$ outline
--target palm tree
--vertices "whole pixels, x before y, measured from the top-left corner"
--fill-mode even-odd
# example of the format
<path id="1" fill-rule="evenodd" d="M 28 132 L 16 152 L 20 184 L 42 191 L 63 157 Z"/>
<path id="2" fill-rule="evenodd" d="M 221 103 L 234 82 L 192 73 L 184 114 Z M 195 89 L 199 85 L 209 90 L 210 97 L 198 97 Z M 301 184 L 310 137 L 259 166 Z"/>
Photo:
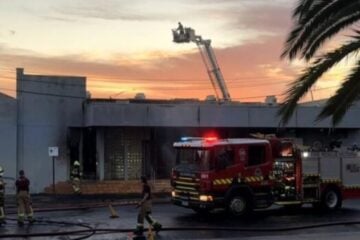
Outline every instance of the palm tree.
<path id="1" fill-rule="evenodd" d="M 285 99 L 278 112 L 281 118 L 281 123 L 286 124 L 292 115 L 296 108 L 298 101 L 305 95 L 321 76 L 346 57 L 355 57 L 360 49 L 360 31 L 354 30 L 354 34 L 345 42 L 339 47 L 335 49 L 317 56 L 316 55 L 324 43 L 330 40 L 342 30 L 352 27 L 360 18 L 360 0 L 300 0 L 293 13 L 294 26 L 287 39 L 282 57 L 286 57 L 292 60 L 297 57 L 306 61 L 311 62 L 311 66 L 305 69 L 300 77 L 290 84 L 287 90 Z M 354 102 L 360 98 L 360 59 L 357 59 L 356 65 L 352 68 L 350 73 L 346 76 L 342 84 L 333 96 L 329 98 L 324 107 L 318 116 L 317 121 L 327 117 L 331 117 L 333 126 L 338 124 L 348 109 Z"/>

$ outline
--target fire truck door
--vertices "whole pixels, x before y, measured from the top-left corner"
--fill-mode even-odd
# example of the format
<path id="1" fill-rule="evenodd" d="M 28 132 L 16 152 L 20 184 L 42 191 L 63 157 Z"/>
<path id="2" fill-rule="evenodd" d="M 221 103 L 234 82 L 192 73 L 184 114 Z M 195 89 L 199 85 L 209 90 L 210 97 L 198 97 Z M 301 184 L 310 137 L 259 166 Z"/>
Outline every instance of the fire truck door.
<path id="1" fill-rule="evenodd" d="M 245 180 L 248 182 L 261 182 L 264 178 L 264 176 L 268 175 L 269 169 L 269 163 L 267 160 L 267 150 L 265 145 L 249 145 L 247 149 L 247 160 L 245 164 L 245 176 L 246 176 Z"/>

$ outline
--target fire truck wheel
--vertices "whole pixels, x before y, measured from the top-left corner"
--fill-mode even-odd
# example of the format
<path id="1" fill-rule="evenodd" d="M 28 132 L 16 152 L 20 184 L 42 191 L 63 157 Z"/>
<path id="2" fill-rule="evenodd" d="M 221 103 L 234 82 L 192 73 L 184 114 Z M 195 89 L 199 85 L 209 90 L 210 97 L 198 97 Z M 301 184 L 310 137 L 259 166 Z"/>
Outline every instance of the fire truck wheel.
<path id="1" fill-rule="evenodd" d="M 242 216 L 248 214 L 252 209 L 251 205 L 250 204 L 249 198 L 244 195 L 236 195 L 231 198 L 228 204 L 228 209 L 233 216 Z"/>
<path id="2" fill-rule="evenodd" d="M 340 193 L 337 189 L 333 188 L 329 188 L 324 191 L 321 201 L 321 207 L 326 210 L 334 210 L 340 208 L 342 204 L 342 198 Z"/>

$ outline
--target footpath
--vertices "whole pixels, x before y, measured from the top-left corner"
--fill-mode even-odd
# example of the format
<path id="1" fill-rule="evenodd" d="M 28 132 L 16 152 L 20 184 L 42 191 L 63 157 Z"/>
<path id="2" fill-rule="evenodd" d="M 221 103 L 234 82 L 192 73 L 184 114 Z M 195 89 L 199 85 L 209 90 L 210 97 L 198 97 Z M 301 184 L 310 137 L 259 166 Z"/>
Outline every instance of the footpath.
<path id="1" fill-rule="evenodd" d="M 140 194 L 108 194 L 86 195 L 62 195 L 40 194 L 32 194 L 31 197 L 32 205 L 35 212 L 49 211 L 49 209 L 56 210 L 67 210 L 82 209 L 111 206 L 116 206 L 129 205 L 136 204 L 141 198 Z M 16 196 L 12 195 L 7 195 L 5 199 L 5 208 L 7 209 L 7 213 L 15 213 L 17 205 L 16 204 Z M 153 204 L 170 203 L 170 195 L 167 193 L 153 193 Z"/>
<path id="2" fill-rule="evenodd" d="M 70 182 L 60 182 L 55 185 L 55 195 L 53 186 L 50 186 L 45 189 L 44 193 L 36 194 L 31 194 L 31 199 L 34 211 L 40 211 L 48 209 L 69 209 L 78 208 L 101 207 L 112 205 L 113 206 L 135 204 L 141 199 L 141 184 L 137 181 L 83 181 L 81 185 L 82 194 L 76 194 L 74 193 Z M 153 203 L 166 203 L 170 202 L 171 191 L 170 182 L 169 180 L 158 180 L 150 182 L 153 192 Z M 16 195 L 5 195 L 5 206 L 8 211 L 6 212 L 12 212 L 16 211 Z"/>

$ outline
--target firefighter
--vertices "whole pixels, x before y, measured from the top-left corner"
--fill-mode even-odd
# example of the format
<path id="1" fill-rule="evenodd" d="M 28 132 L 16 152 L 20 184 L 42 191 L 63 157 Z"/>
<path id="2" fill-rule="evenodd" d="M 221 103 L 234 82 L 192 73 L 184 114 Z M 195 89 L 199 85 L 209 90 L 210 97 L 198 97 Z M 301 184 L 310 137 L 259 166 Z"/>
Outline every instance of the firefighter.
<path id="1" fill-rule="evenodd" d="M 71 171 L 71 175 L 72 185 L 73 189 L 76 194 L 81 194 L 80 181 L 80 179 L 82 175 L 80 168 L 80 163 L 79 161 L 75 161 L 73 164 L 72 170 Z"/>
<path id="2" fill-rule="evenodd" d="M 142 200 L 137 204 L 137 208 L 139 208 L 139 210 L 137 220 L 137 226 L 134 232 L 137 235 L 141 235 L 143 234 L 144 226 L 144 217 L 147 221 L 152 227 L 156 232 L 160 231 L 162 227 L 162 225 L 153 219 L 151 215 L 151 209 L 152 205 L 151 200 L 152 199 L 150 186 L 148 185 L 147 178 L 144 176 L 141 177 L 142 189 Z"/>
<path id="3" fill-rule="evenodd" d="M 15 186 L 16 184 L 17 194 L 18 214 L 18 225 L 20 226 L 24 225 L 24 219 L 26 214 L 29 222 L 29 223 L 33 223 L 34 221 L 33 214 L 33 210 L 31 204 L 31 200 L 29 191 L 29 187 L 30 183 L 29 179 L 25 177 L 25 174 L 23 170 L 19 170 L 19 177 L 16 181 Z"/>
<path id="4" fill-rule="evenodd" d="M 5 183 L 3 179 L 3 176 L 4 170 L 2 166 L 0 166 L 0 225 L 7 223 L 5 221 L 4 203 L 5 193 Z"/>
<path id="5" fill-rule="evenodd" d="M 180 35 L 184 35 L 184 28 L 182 24 L 180 23 L 182 22 L 178 22 L 178 28 L 176 29 L 179 33 Z"/>

